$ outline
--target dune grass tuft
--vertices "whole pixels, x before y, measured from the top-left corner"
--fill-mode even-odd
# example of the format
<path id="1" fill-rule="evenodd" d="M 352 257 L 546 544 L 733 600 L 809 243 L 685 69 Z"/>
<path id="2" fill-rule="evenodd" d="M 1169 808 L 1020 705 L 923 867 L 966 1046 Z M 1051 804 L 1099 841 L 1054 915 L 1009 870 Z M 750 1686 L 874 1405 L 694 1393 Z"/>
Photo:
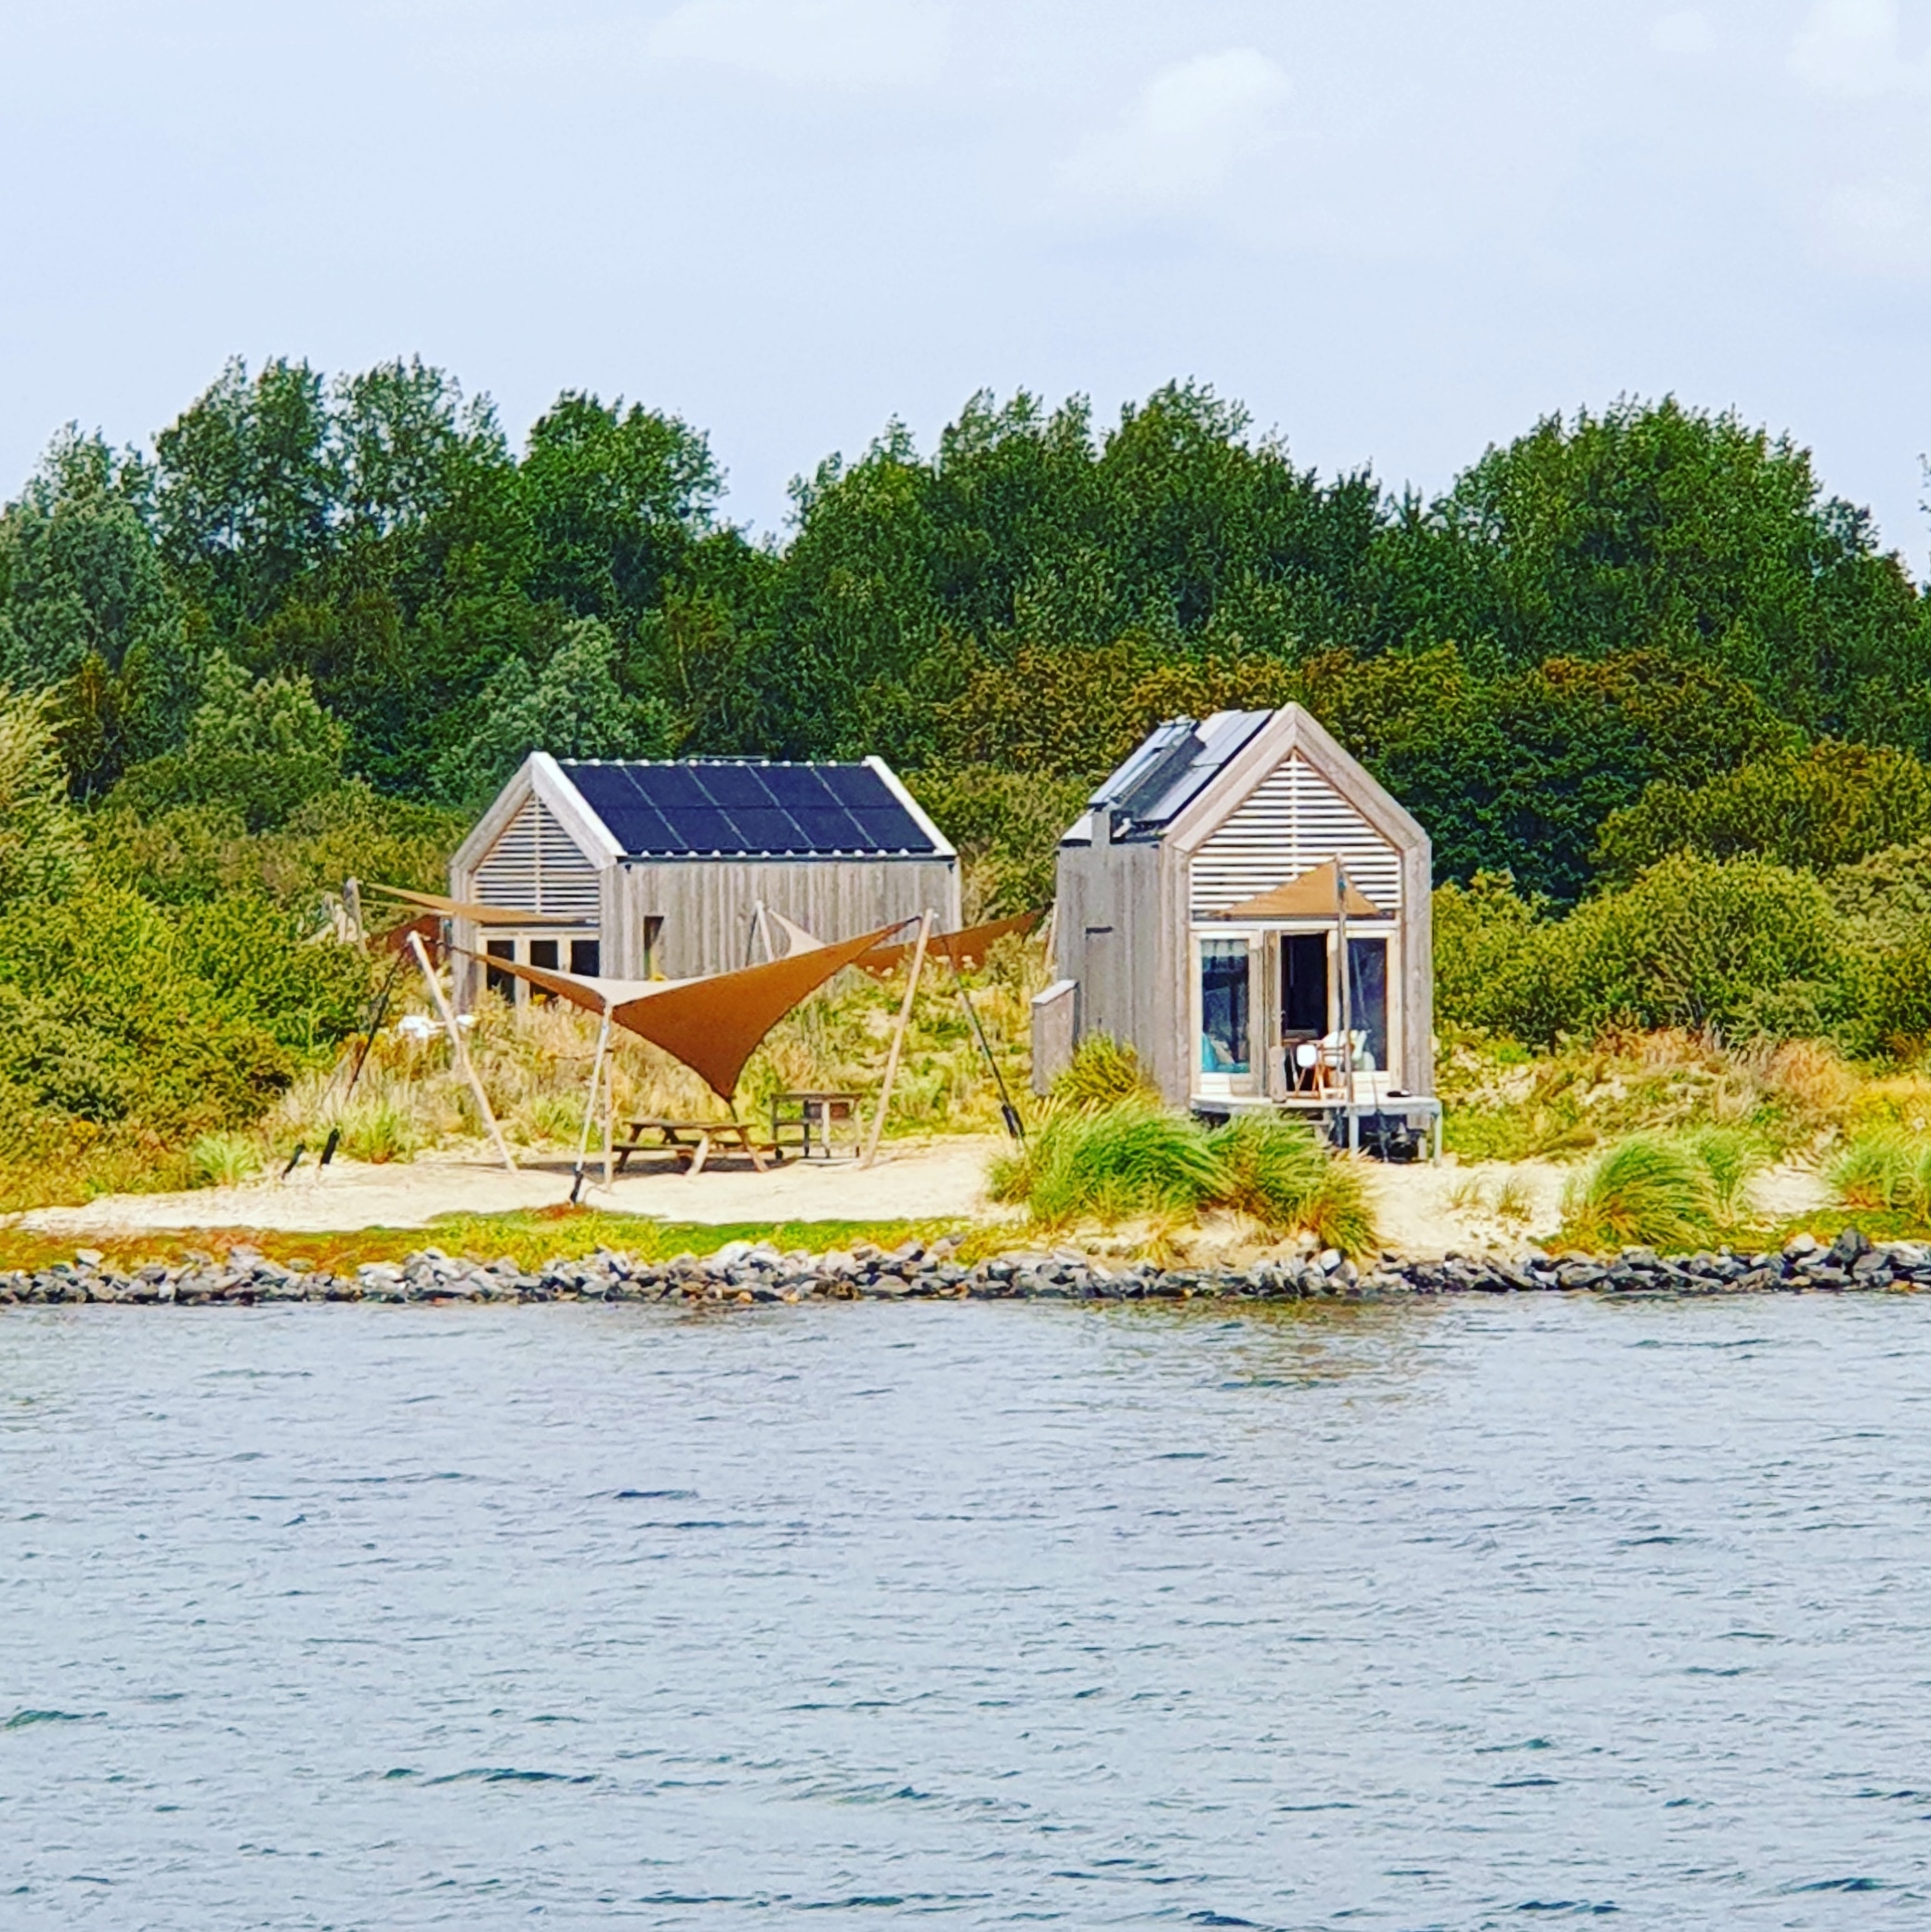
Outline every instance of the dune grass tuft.
<path id="1" fill-rule="evenodd" d="M 1080 1040 L 1068 1065 L 1052 1080 L 1050 1098 L 1054 1104 L 1085 1108 L 1101 1107 L 1129 1099 L 1157 1103 L 1157 1092 L 1134 1048 L 1104 1034 L 1092 1034 Z"/>
<path id="2" fill-rule="evenodd" d="M 1847 1208 L 1901 1213 L 1921 1225 L 1931 1223 L 1931 1142 L 1895 1130 L 1878 1129 L 1857 1136 L 1834 1157 L 1825 1176 L 1837 1204 Z"/>
<path id="3" fill-rule="evenodd" d="M 1141 1097 L 1089 1109 L 1056 1106 L 1021 1150 L 994 1161 L 987 1188 L 995 1201 L 1025 1205 L 1037 1223 L 1057 1229 L 1086 1220 L 1111 1226 L 1134 1216 L 1173 1219 L 1220 1208 L 1252 1220 L 1272 1236 L 1302 1230 L 1348 1253 L 1372 1247 L 1377 1236 L 1363 1181 L 1358 1170 L 1335 1159 L 1304 1124 L 1249 1116 L 1215 1129 Z"/>
<path id="4" fill-rule="evenodd" d="M 1600 1252 L 1637 1245 L 1664 1252 L 1691 1250 L 1722 1240 L 1747 1212 L 1746 1185 L 1764 1159 L 1760 1149 L 1745 1135 L 1728 1130 L 1707 1129 L 1690 1134 L 1633 1134 L 1608 1149 L 1571 1183 L 1564 1199 L 1565 1221 L 1559 1238 L 1571 1246 Z"/>
<path id="5" fill-rule="evenodd" d="M 260 1147 L 251 1136 L 234 1132 L 212 1132 L 199 1137 L 188 1149 L 188 1171 L 191 1187 L 237 1186 L 257 1177 L 263 1168 Z"/>

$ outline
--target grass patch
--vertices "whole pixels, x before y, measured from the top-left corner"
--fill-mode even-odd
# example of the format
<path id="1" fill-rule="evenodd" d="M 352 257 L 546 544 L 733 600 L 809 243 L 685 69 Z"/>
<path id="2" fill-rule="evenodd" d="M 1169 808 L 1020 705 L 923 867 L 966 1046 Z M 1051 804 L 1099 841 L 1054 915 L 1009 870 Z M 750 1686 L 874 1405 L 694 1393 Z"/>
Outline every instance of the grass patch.
<path id="1" fill-rule="evenodd" d="M 770 1244 L 783 1252 L 822 1252 L 868 1241 L 889 1250 L 912 1238 L 926 1243 L 968 1232 L 951 1221 L 799 1221 L 731 1225 L 672 1222 L 594 1208 L 560 1207 L 497 1215 L 450 1214 L 416 1228 L 296 1233 L 249 1229 L 155 1231 L 132 1235 L 54 1235 L 24 1229 L 0 1230 L 0 1270 L 32 1270 L 72 1259 L 78 1246 L 99 1250 L 113 1267 L 130 1268 L 152 1261 L 177 1264 L 198 1254 L 222 1258 L 244 1244 L 279 1263 L 348 1274 L 364 1262 L 397 1261 L 432 1246 L 450 1254 L 485 1261 L 507 1257 L 527 1272 L 550 1260 L 582 1259 L 604 1247 L 648 1261 L 663 1261 L 685 1253 L 705 1256 L 736 1240 Z"/>
<path id="2" fill-rule="evenodd" d="M 1607 1150 L 1568 1185 L 1564 1199 L 1564 1223 L 1556 1242 L 1600 1253 L 1636 1245 L 1665 1253 L 1688 1251 L 1739 1238 L 1749 1223 L 1748 1184 L 1766 1163 L 1765 1149 L 1747 1133 L 1735 1129 L 1704 1129 L 1691 1133 L 1632 1135 Z"/>

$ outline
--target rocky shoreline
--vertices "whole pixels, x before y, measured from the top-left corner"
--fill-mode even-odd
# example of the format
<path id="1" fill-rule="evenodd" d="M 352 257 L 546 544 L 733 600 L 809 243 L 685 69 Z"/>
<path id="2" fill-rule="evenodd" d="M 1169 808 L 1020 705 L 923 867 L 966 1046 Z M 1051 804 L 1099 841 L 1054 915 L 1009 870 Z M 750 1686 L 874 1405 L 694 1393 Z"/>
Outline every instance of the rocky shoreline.
<path id="1" fill-rule="evenodd" d="M 455 1303 L 633 1302 L 742 1306 L 808 1301 L 929 1299 L 1124 1301 L 1348 1302 L 1464 1294 L 1585 1293 L 1620 1296 L 1913 1290 L 1931 1287 L 1931 1247 L 1910 1242 L 1876 1244 L 1849 1228 L 1828 1246 L 1806 1234 L 1774 1253 L 1716 1251 L 1669 1258 L 1634 1247 L 1614 1258 L 1527 1254 L 1512 1260 L 1452 1255 L 1442 1260 L 1409 1260 L 1389 1253 L 1361 1267 L 1333 1250 L 1264 1261 L 1246 1270 L 1164 1268 L 1144 1261 L 1115 1265 L 1071 1250 L 1014 1252 L 963 1265 L 951 1240 L 884 1251 L 870 1246 L 811 1256 L 738 1241 L 709 1256 L 647 1262 L 608 1250 L 527 1272 L 508 1259 L 484 1263 L 426 1248 L 398 1263 L 369 1263 L 347 1276 L 237 1246 L 224 1258 L 195 1254 L 178 1266 L 150 1263 L 124 1273 L 93 1249 L 43 1269 L 0 1273 L 0 1305 L 245 1306 L 284 1302 Z"/>

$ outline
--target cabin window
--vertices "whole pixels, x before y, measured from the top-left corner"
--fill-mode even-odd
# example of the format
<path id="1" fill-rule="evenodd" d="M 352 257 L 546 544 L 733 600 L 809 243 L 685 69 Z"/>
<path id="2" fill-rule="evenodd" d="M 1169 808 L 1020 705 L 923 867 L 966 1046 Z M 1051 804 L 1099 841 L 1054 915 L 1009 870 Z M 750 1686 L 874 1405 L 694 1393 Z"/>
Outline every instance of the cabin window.
<path id="1" fill-rule="evenodd" d="M 1383 937 L 1353 938 L 1349 939 L 1350 1018 L 1352 1031 L 1365 1035 L 1364 1048 L 1370 1065 L 1376 1070 L 1389 1070 L 1388 940 Z"/>
<path id="2" fill-rule="evenodd" d="M 575 974 L 594 977 L 600 974 L 600 942 L 595 939 L 577 939 L 570 942 L 570 972 Z"/>
<path id="3" fill-rule="evenodd" d="M 642 975 L 646 979 L 656 976 L 664 920 L 662 916 L 651 915 L 645 917 L 643 923 L 643 950 Z"/>
<path id="4" fill-rule="evenodd" d="M 486 966 L 486 986 L 489 991 L 507 999 L 514 999 L 515 984 L 515 976 L 494 966 Z M 486 943 L 486 955 L 492 959 L 515 959 L 515 942 L 511 940 L 490 940 Z"/>
<path id="5" fill-rule="evenodd" d="M 1246 939 L 1203 939 L 1200 944 L 1201 1038 L 1201 1069 L 1204 1073 L 1242 1076 L 1251 1073 L 1249 1007 L 1250 951 Z"/>

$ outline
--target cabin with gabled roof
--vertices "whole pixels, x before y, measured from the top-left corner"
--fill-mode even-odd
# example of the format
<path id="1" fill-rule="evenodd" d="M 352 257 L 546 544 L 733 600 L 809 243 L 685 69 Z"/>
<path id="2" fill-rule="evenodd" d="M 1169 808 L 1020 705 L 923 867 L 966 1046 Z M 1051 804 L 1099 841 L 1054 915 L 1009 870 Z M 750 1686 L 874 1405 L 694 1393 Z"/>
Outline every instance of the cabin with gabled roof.
<path id="1" fill-rule="evenodd" d="M 1106 1033 L 1132 1046 L 1168 1101 L 1211 1116 L 1263 1107 L 1372 1118 L 1437 1120 L 1432 1043 L 1431 851 L 1425 830 L 1300 705 L 1272 711 L 1224 712 L 1160 724 L 1102 786 L 1058 848 L 1053 985 L 1035 1004 L 1035 1082 L 1042 1090 L 1081 1037 Z"/>
<path id="2" fill-rule="evenodd" d="M 683 978 L 741 968 L 759 957 L 759 907 L 829 942 L 932 911 L 941 931 L 960 924 L 958 855 L 884 761 L 797 764 L 751 759 L 618 762 L 558 760 L 540 751 L 526 761 L 457 850 L 449 871 L 452 900 L 528 913 L 528 928 L 453 920 L 458 964 L 483 956 L 592 975 Z M 484 965 L 487 982 L 514 999 L 520 983 Z M 478 977 L 473 964 L 458 974 L 460 990 L 473 1000 Z"/>

